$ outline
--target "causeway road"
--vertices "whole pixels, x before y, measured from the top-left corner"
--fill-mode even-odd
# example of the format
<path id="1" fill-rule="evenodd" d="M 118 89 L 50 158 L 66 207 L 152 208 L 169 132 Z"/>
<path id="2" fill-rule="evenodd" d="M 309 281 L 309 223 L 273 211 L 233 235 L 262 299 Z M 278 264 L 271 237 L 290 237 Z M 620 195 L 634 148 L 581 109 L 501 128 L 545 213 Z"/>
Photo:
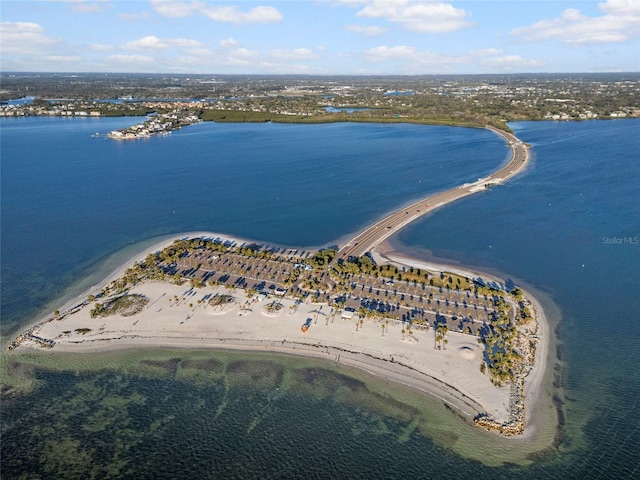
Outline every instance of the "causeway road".
<path id="1" fill-rule="evenodd" d="M 434 210 L 459 199 L 484 190 L 489 186 L 503 183 L 516 175 L 525 169 L 530 159 L 529 148 L 514 135 L 491 126 L 487 126 L 486 128 L 502 137 L 509 145 L 511 149 L 511 158 L 502 168 L 488 176 L 475 182 L 462 185 L 424 198 L 400 209 L 392 213 L 363 230 L 340 249 L 334 260 L 361 256 L 389 237 L 397 232 L 413 221 Z"/>

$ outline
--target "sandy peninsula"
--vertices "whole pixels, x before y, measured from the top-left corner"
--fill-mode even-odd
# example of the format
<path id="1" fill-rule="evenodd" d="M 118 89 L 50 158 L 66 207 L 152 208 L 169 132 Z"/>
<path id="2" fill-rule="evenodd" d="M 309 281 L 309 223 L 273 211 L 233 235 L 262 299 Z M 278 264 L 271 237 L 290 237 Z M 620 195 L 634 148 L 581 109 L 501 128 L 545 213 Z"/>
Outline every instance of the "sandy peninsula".
<path id="1" fill-rule="evenodd" d="M 127 294 L 144 298 L 147 303 L 135 314 L 115 314 L 103 317 L 90 315 L 95 303 L 93 298 L 106 285 L 121 277 L 131 264 L 142 261 L 149 253 L 158 252 L 172 243 L 174 239 L 168 239 L 142 252 L 107 278 L 79 301 L 71 302 L 54 315 L 38 323 L 18 338 L 14 350 L 49 347 L 51 351 L 80 352 L 145 347 L 217 348 L 275 352 L 316 357 L 361 369 L 385 379 L 405 385 L 437 398 L 471 422 L 487 417 L 495 425 L 513 424 L 515 417 L 524 427 L 532 424 L 529 410 L 523 406 L 534 404 L 545 367 L 547 329 L 543 311 L 533 298 L 538 340 L 534 366 L 523 380 L 524 391 L 518 393 L 511 384 L 494 385 L 489 375 L 480 372 L 485 348 L 474 335 L 452 331 L 448 332 L 446 345 L 437 343 L 435 330 L 418 324 L 409 328 L 402 321 L 385 318 L 360 318 L 356 311 L 345 315 L 344 310 L 319 302 L 280 295 L 272 291 L 257 293 L 228 285 L 205 285 L 199 288 L 186 283 L 179 285 L 166 281 L 146 280 L 128 289 Z M 444 266 L 430 265 L 391 253 L 384 242 L 372 254 L 378 261 L 422 268 L 435 272 Z M 176 238 L 196 238 L 221 239 L 221 235 L 195 231 Z M 246 243 L 242 239 L 223 237 L 223 241 L 231 245 Z M 303 324 L 309 328 L 303 333 Z M 473 272 L 460 272 L 472 276 Z"/>
<path id="2" fill-rule="evenodd" d="M 525 291 L 525 296 L 530 305 L 535 322 L 536 351 L 534 356 L 533 365 L 524 382 L 524 401 L 526 405 L 524 412 L 524 424 L 525 428 L 522 437 L 531 437 L 538 428 L 541 420 L 538 416 L 541 408 L 541 396 L 543 380 L 547 369 L 549 352 L 551 342 L 550 323 L 540 302 L 531 292 Z M 504 288 L 503 280 L 485 272 L 473 271 L 460 266 L 429 262 L 411 257 L 396 251 L 388 241 L 383 241 L 372 252 L 374 259 L 380 263 L 389 263 L 401 266 L 411 266 L 434 272 L 450 272 L 473 278 L 481 277 L 485 281 Z"/>
<path id="3" fill-rule="evenodd" d="M 487 126 L 509 144 L 511 157 L 499 170 L 480 180 L 428 196 L 401 208 L 368 227 L 334 253 L 316 252 L 312 262 L 296 249 L 271 249 L 249 242 L 205 232 L 179 235 L 178 240 L 196 239 L 179 243 L 181 250 L 172 250 L 172 238 L 152 247 L 115 272 L 86 297 L 66 305 L 16 338 L 8 350 L 33 347 L 67 351 L 88 351 L 144 346 L 212 347 L 230 349 L 261 350 L 319 357 L 342 364 L 347 364 L 432 395 L 480 427 L 508 436 L 532 432 L 532 405 L 538 405 L 537 396 L 546 364 L 549 339 L 547 322 L 540 304 L 530 293 L 510 291 L 495 278 L 489 286 L 476 282 L 477 273 L 408 259 L 392 251 L 385 240 L 411 222 L 447 204 L 507 180 L 525 170 L 530 158 L 528 146 L 510 133 Z"/>

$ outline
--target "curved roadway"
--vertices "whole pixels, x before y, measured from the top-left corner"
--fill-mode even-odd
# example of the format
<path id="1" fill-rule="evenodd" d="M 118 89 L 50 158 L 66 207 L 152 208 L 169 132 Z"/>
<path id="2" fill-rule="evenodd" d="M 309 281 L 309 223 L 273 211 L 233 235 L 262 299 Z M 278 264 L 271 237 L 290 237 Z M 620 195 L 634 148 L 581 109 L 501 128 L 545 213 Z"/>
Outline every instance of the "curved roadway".
<path id="1" fill-rule="evenodd" d="M 485 189 L 489 185 L 500 184 L 521 172 L 526 166 L 530 158 L 529 148 L 514 135 L 490 126 L 485 127 L 501 136 L 510 145 L 512 153 L 511 158 L 502 168 L 492 174 L 473 183 L 467 184 L 439 193 L 426 197 L 394 212 L 365 229 L 340 249 L 334 260 L 361 256 L 386 239 L 404 227 L 427 213 L 454 201 Z"/>

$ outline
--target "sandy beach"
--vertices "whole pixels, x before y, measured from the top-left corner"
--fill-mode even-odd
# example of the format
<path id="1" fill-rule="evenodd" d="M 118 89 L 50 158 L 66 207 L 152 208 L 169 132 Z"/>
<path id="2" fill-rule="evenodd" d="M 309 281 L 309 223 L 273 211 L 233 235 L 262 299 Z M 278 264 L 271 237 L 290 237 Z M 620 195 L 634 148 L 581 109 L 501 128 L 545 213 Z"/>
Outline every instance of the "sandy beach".
<path id="1" fill-rule="evenodd" d="M 361 369 L 379 377 L 408 386 L 439 399 L 471 422 L 478 414 L 487 414 L 500 424 L 509 420 L 510 390 L 509 385 L 495 386 L 488 375 L 479 372 L 485 346 L 478 344 L 476 337 L 452 331 L 447 334 L 448 344 L 443 348 L 436 348 L 434 329 L 424 330 L 415 325 L 409 334 L 402 322 L 342 317 L 341 313 L 326 304 L 318 304 L 273 296 L 247 296 L 244 290 L 220 286 L 191 287 L 188 283 L 177 285 L 172 283 L 148 280 L 130 289 L 129 294 L 144 295 L 149 301 L 142 311 L 132 316 L 114 315 L 92 318 L 89 312 L 95 303 L 87 302 L 82 307 L 77 300 L 61 308 L 61 319 L 48 319 L 36 325 L 31 335 L 54 342 L 51 351 L 85 352 L 144 347 L 216 348 L 274 352 L 315 357 Z M 530 435 L 536 426 L 532 417 L 545 367 L 548 333 L 544 312 L 535 299 L 529 296 L 537 315 L 539 339 L 534 368 L 525 382 L 526 420 L 525 436 Z M 103 286 L 122 276 L 127 267 L 172 243 L 174 239 L 206 237 L 242 244 L 249 241 L 208 232 L 192 232 L 164 240 L 134 257 L 86 294 L 97 294 Z M 389 262 L 437 271 L 450 269 L 445 266 L 428 264 L 393 252 L 385 241 L 372 252 L 378 262 Z M 208 301 L 216 296 L 229 295 L 234 299 L 224 306 L 211 306 Z M 31 338 L 22 342 L 20 348 L 36 348 L 43 345 Z M 302 333 L 301 326 L 310 322 L 308 332 Z M 277 311 L 268 307 L 276 302 L 281 304 Z M 460 274 L 475 275 L 458 268 Z"/>
<path id="2" fill-rule="evenodd" d="M 542 383 L 547 369 L 549 352 L 551 338 L 549 322 L 542 306 L 538 299 L 529 292 L 525 290 L 525 296 L 530 303 L 537 322 L 537 346 L 535 356 L 535 365 L 525 382 L 525 400 L 526 404 L 525 417 L 525 430 L 522 438 L 531 437 L 539 426 L 538 415 L 542 407 L 541 400 Z M 379 263 L 389 263 L 401 266 L 410 266 L 436 272 L 445 271 L 472 278 L 480 277 L 486 282 L 503 287 L 503 280 L 485 272 L 479 272 L 463 268 L 458 265 L 451 265 L 431 262 L 410 257 L 400 252 L 396 251 L 388 241 L 383 241 L 372 252 L 373 258 Z"/>
<path id="3" fill-rule="evenodd" d="M 402 325 L 390 322 L 383 335 L 380 322 L 366 320 L 361 327 L 356 318 L 347 321 L 325 304 L 296 304 L 293 299 L 281 299 L 283 307 L 275 314 L 266 309 L 272 298 L 249 301 L 242 290 L 231 291 L 224 287 L 194 289 L 186 285 L 179 286 L 161 282 L 147 282 L 133 288 L 130 293 L 145 295 L 151 301 L 142 312 L 130 317 L 115 315 L 105 318 L 90 318 L 90 305 L 62 320 L 45 323 L 35 334 L 55 341 L 54 351 L 88 351 L 137 346 L 220 347 L 230 349 L 265 350 L 319 357 L 364 369 L 381 376 L 439 396 L 471 418 L 484 410 L 499 419 L 506 419 L 507 387 L 495 388 L 487 377 L 479 374 L 481 347 L 468 336 L 452 332 L 446 350 L 434 349 L 434 331 L 414 331 L 413 335 L 402 335 Z M 198 302 L 206 295 L 233 295 L 234 302 L 220 310 Z M 313 319 L 307 333 L 302 333 L 301 328 L 307 318 Z"/>

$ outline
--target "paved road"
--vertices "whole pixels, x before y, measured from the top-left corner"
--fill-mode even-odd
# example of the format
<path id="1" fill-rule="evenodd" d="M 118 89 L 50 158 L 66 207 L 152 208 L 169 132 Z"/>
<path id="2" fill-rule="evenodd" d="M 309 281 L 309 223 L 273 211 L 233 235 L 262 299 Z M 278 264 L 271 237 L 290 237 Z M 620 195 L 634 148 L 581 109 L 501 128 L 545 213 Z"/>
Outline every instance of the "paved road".
<path id="1" fill-rule="evenodd" d="M 489 185 L 500 184 L 508 180 L 522 171 L 528 163 L 530 156 L 528 147 L 524 144 L 514 135 L 493 127 L 487 126 L 486 128 L 501 136 L 509 143 L 512 152 L 510 160 L 499 170 L 488 176 L 475 182 L 467 184 L 439 193 L 424 198 L 391 214 L 365 229 L 340 249 L 334 260 L 341 258 L 345 259 L 354 256 L 361 256 L 408 224 L 428 213 L 451 202 L 483 190 Z"/>

